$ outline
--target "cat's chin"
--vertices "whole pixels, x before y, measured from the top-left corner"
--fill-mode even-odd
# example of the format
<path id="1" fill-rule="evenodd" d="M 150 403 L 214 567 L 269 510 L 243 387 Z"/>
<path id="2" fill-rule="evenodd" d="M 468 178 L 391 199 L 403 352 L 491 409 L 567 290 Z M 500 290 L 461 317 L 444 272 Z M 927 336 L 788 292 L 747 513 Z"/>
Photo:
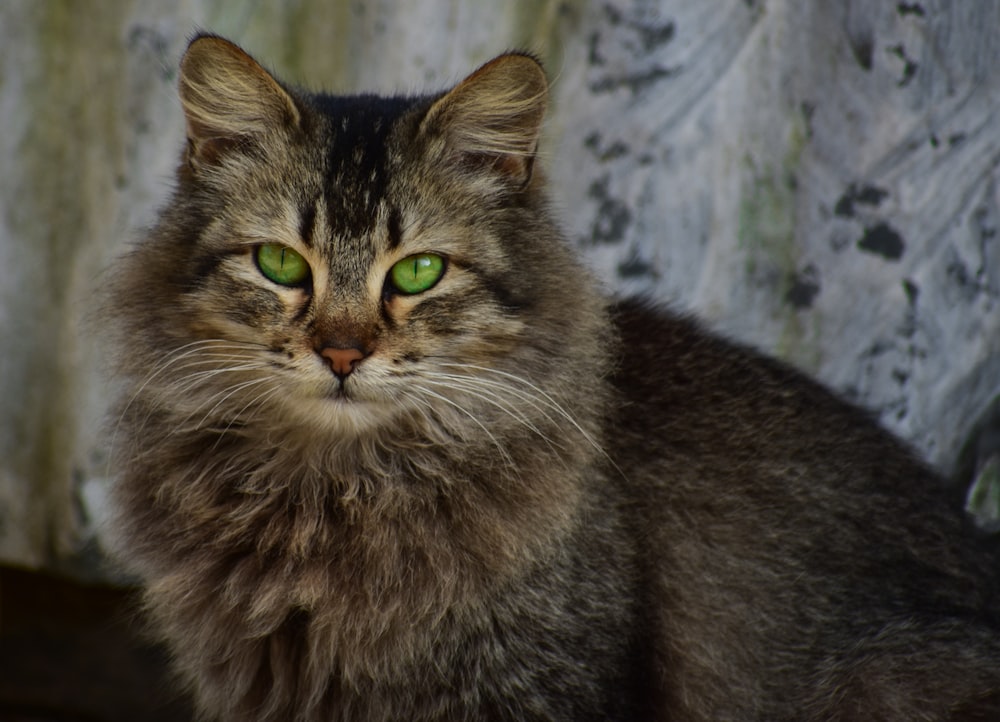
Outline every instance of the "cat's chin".
<path id="1" fill-rule="evenodd" d="M 390 404 L 375 401 L 361 400 L 339 394 L 304 400 L 289 405 L 289 410 L 297 423 L 307 424 L 313 431 L 318 428 L 339 436 L 359 436 L 390 424 L 398 412 L 397 408 Z"/>

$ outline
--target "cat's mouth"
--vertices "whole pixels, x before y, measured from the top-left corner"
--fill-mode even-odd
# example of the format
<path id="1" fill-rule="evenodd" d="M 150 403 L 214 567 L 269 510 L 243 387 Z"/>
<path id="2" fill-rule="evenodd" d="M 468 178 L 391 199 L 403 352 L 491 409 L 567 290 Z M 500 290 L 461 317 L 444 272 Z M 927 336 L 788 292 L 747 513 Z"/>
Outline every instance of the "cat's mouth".
<path id="1" fill-rule="evenodd" d="M 373 399 L 367 398 L 363 391 L 358 389 L 356 383 L 351 383 L 349 379 L 337 379 L 332 382 L 324 395 L 324 400 L 332 403 L 338 407 L 348 407 L 359 408 L 367 406 L 372 406 Z"/>
<path id="2" fill-rule="evenodd" d="M 329 433 L 339 437 L 354 436 L 387 427 L 399 410 L 396 405 L 370 397 L 362 389 L 352 388 L 354 384 L 331 383 L 331 384 L 319 394 L 292 404 L 290 410 L 300 423 L 306 423 L 314 434 L 322 429 L 324 433 Z"/>
<path id="3" fill-rule="evenodd" d="M 337 380 L 333 388 L 327 395 L 327 399 L 339 404 L 353 404 L 358 402 L 356 395 L 348 391 L 343 381 Z"/>

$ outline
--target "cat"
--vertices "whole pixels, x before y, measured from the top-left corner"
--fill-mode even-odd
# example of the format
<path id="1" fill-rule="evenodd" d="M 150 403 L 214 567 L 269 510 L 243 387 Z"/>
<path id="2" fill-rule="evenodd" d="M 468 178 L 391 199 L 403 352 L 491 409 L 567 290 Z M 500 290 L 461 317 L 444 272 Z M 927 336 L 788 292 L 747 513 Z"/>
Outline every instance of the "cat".
<path id="1" fill-rule="evenodd" d="M 549 87 L 536 58 L 515 52 L 496 57 L 446 92 L 412 97 L 314 95 L 283 83 L 230 41 L 207 33 L 193 39 L 181 61 L 179 87 L 188 136 L 173 192 L 155 225 L 112 269 L 107 307 L 122 394 L 113 412 L 117 554 L 141 582 L 150 625 L 172 652 L 178 675 L 204 719 L 246 722 L 360 720 L 1000 720 L 1000 590 L 996 544 L 974 533 L 935 472 L 861 411 L 787 365 L 704 331 L 697 321 L 642 300 L 607 298 L 554 224 L 536 154 Z"/>

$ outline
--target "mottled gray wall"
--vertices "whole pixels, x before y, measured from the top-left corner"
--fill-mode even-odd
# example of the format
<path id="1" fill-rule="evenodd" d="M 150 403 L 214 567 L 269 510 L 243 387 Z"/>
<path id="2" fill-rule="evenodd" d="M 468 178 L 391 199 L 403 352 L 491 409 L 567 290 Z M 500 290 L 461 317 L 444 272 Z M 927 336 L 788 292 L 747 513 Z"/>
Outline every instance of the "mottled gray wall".
<path id="1" fill-rule="evenodd" d="M 290 2 L 4 0 L 0 5 L 0 383 L 0 561 L 100 576 L 99 530 L 107 472 L 100 423 L 108 390 L 99 373 L 99 351 L 88 329 L 101 325 L 92 298 L 117 251 L 148 222 L 166 191 L 183 134 L 174 88 L 177 60 L 190 34 L 199 26 L 230 36 L 287 78 L 316 88 L 399 90 L 443 87 L 505 48 L 528 47 L 545 58 L 555 87 L 544 152 L 558 211 L 570 235 L 613 289 L 644 292 L 698 313 L 724 332 L 788 358 L 880 414 L 884 421 L 950 472 L 975 421 L 1000 392 L 1000 243 L 997 239 L 1000 84 L 1000 5 L 989 0 L 897 2 L 762 0 L 521 0 L 517 2 L 299 0 Z"/>

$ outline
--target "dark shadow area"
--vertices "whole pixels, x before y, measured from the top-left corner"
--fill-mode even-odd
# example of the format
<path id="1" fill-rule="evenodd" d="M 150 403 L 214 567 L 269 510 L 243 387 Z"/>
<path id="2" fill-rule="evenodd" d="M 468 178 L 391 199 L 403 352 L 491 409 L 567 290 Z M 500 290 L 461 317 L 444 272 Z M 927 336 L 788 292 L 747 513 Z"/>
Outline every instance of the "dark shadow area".
<path id="1" fill-rule="evenodd" d="M 172 687 L 163 651 L 142 640 L 134 593 L 105 587 L 85 585 L 46 575 L 0 566 L 0 722 L 179 722 L 193 719 L 190 708 Z"/>

